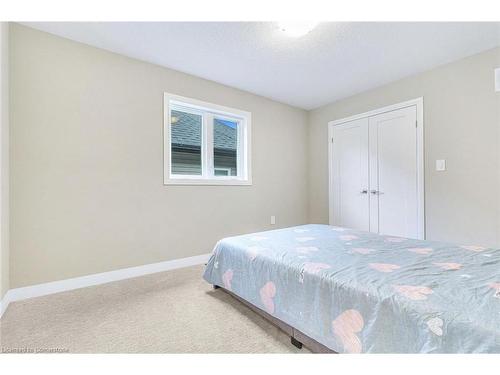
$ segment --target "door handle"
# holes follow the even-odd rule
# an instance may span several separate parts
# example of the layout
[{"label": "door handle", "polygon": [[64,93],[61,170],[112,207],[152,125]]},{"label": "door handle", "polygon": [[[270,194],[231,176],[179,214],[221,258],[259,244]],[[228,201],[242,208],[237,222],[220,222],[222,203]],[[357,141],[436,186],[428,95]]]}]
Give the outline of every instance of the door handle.
[{"label": "door handle", "polygon": [[374,195],[381,195],[385,193],[375,190],[371,190],[370,193]]},{"label": "door handle", "polygon": [[366,189],[363,190],[359,193],[363,194],[367,194],[368,192],[368,190]]}]

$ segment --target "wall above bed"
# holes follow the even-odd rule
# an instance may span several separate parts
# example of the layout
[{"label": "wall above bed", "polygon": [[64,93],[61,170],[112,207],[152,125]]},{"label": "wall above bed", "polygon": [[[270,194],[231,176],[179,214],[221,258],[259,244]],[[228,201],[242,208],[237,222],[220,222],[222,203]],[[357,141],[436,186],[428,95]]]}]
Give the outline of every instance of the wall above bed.
[{"label": "wall above bed", "polygon": [[[424,97],[425,167],[426,231],[428,239],[500,246],[500,93],[496,93],[494,87],[494,69],[500,65],[500,48],[496,48],[390,84],[379,88],[344,99],[309,112],[309,222],[328,223],[328,194],[327,125],[328,121],[339,119],[385,106],[419,97]],[[435,161],[445,158],[447,170],[443,172],[436,172]]]},{"label": "wall above bed", "polygon": [[[308,219],[307,205],[307,115],[305,111],[216,83],[71,41],[15,24],[11,24],[11,289],[19,287],[209,253],[218,239],[226,236],[306,223]],[[252,146],[253,186],[163,186],[163,95],[167,92],[252,112]],[[276,215],[276,226],[270,227],[270,215]]]}]

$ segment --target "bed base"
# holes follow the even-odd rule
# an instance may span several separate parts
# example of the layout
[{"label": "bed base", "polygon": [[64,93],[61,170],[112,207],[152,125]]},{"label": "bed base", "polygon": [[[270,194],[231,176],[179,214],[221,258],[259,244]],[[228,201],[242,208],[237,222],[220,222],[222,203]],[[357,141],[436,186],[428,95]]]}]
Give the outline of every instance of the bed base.
[{"label": "bed base", "polygon": [[272,316],[266,312],[247,301],[224,288],[217,285],[213,285],[213,290],[221,289],[262,317],[290,336],[291,344],[300,349],[304,346],[306,347],[314,353],[336,353],[336,352],[327,347],[286,323]]},{"label": "bed base", "polygon": [[291,339],[291,344],[298,348],[298,349],[302,349],[303,345],[303,344],[292,336]]}]

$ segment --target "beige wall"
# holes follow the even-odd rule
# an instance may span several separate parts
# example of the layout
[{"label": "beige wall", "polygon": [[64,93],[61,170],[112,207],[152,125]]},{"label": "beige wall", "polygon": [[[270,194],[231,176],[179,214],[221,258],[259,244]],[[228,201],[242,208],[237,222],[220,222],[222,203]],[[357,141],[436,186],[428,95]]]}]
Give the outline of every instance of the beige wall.
[{"label": "beige wall", "polygon": [[[309,112],[309,217],[311,222],[328,223],[328,189],[327,122],[418,97],[424,97],[426,227],[428,239],[458,242],[471,242],[497,246],[500,240],[500,93],[494,93],[494,68],[500,66],[500,47],[438,68],[334,103]],[[447,172],[435,172],[435,159],[447,159]]]},{"label": "beige wall", "polygon": [[[270,215],[277,215],[277,227],[307,223],[307,115],[304,111],[212,82],[87,46],[17,25],[11,25],[11,176],[11,288],[207,253],[221,236],[270,229]],[[190,97],[252,112],[252,152],[253,186],[163,186],[162,128],[164,91]]]},{"label": "beige wall", "polygon": [[9,78],[8,52],[9,48],[9,24],[5,22],[0,22],[0,124],[0,203],[0,298],[1,300],[9,288],[9,191]]}]

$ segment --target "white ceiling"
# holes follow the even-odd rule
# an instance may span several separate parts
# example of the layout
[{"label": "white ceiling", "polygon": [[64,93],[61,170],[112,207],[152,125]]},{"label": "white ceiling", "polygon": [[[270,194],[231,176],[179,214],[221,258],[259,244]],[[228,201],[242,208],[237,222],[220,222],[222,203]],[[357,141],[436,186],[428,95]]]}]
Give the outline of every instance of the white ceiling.
[{"label": "white ceiling", "polygon": [[287,36],[272,22],[182,22],[142,23],[129,22],[115,23],[45,23],[23,23],[28,26],[101,48],[191,74],[244,90],[304,109],[311,109],[399,79],[500,45],[500,23],[322,23],[304,37],[296,39]]}]

